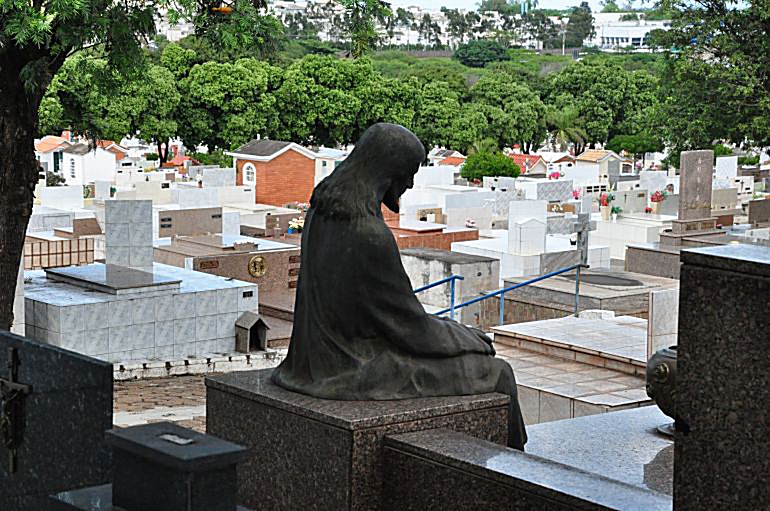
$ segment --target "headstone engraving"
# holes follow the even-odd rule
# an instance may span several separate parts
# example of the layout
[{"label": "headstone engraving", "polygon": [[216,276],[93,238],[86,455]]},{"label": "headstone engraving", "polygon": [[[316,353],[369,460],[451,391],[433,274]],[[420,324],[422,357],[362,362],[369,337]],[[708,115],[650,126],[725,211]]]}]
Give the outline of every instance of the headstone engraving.
[{"label": "headstone engraving", "polygon": [[713,169],[713,150],[699,150],[697,151],[686,151],[681,153],[681,168],[679,210],[679,220],[694,220],[710,218],[711,214],[712,181]]}]

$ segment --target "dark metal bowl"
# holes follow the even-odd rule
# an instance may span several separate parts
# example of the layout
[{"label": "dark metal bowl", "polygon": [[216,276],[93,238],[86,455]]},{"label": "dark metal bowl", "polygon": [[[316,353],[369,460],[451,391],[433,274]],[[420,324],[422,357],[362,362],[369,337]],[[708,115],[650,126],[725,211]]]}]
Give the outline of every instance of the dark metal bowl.
[{"label": "dark metal bowl", "polygon": [[646,391],[648,396],[653,399],[664,414],[676,420],[676,361],[677,357],[676,346],[672,346],[658,351],[648,360],[646,374]]}]

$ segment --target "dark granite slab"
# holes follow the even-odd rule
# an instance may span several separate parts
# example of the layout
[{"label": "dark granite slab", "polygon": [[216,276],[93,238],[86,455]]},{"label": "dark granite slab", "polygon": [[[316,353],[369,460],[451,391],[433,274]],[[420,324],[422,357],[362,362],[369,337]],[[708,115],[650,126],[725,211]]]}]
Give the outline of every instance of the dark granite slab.
[{"label": "dark granite slab", "polygon": [[302,509],[357,510],[380,510],[382,482],[382,440],[385,435],[442,427],[450,428],[502,444],[507,441],[507,420],[509,397],[501,394],[366,402],[325,400],[290,392],[269,382],[272,369],[228,374],[207,378],[207,430],[209,434],[249,447],[251,451],[249,458],[238,467],[239,504],[266,510]]},{"label": "dark granite slab", "polygon": [[534,425],[528,428],[529,441],[527,445],[527,453],[531,454],[646,489],[673,496],[673,469],[674,449],[673,440],[657,432],[657,426],[673,422],[655,406],[646,406],[640,408]]},{"label": "dark granite slab", "polygon": [[108,480],[111,463],[110,450],[105,442],[104,431],[112,427],[112,401],[113,379],[111,364],[46,344],[42,344],[0,331],[0,377],[7,378],[8,347],[18,349],[18,382],[32,385],[32,392],[24,398],[22,418],[23,436],[17,451],[17,472],[8,472],[8,452],[0,443],[0,507],[3,511],[43,509],[48,495],[60,491],[103,483]]},{"label": "dark granite slab", "polygon": [[674,491],[675,505],[678,509],[767,509],[770,502],[770,428],[770,343],[770,315],[767,310],[770,299],[770,248],[740,245],[730,245],[722,247],[683,251],[680,293],[676,401],[679,428],[676,434]]},{"label": "dark granite slab", "polygon": [[91,265],[46,269],[46,275],[50,279],[114,294],[126,290],[180,284],[181,280],[168,277],[156,272],[149,272],[127,267],[95,263]]},{"label": "dark granite slab", "polygon": [[445,429],[438,429],[387,437],[385,441],[385,510],[447,511],[472,509],[541,510],[671,510],[671,501],[669,497],[600,475]]},{"label": "dark granite slab", "polygon": [[767,247],[747,244],[730,244],[713,247],[686,249],[681,251],[681,262],[688,264],[697,265],[702,267],[763,276],[770,276],[770,251]]},{"label": "dark granite slab", "polygon": [[270,381],[271,369],[264,370],[232,373],[206,378],[206,387],[224,391],[312,419],[321,420],[328,424],[350,430],[357,430],[434,417],[438,414],[452,414],[503,406],[507,406],[509,397],[495,393],[471,396],[458,396],[382,401],[341,401],[321,399],[292,392],[275,385]]}]

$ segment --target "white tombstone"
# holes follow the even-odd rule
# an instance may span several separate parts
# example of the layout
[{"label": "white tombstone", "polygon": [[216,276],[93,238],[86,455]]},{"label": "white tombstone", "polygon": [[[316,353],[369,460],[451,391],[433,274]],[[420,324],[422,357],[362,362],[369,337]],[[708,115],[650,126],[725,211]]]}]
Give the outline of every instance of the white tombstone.
[{"label": "white tombstone", "polygon": [[153,243],[152,200],[107,200],[105,204],[105,226],[106,250],[105,259],[107,264],[123,266],[141,269],[151,269],[153,265]]},{"label": "white tombstone", "polygon": [[716,168],[715,173],[714,188],[727,188],[732,187],[737,176],[738,162],[738,156],[721,156],[716,158]]},{"label": "white tombstone", "polygon": [[509,208],[508,253],[518,255],[537,255],[545,252],[545,248],[547,228],[547,202],[542,200],[524,200],[511,202]]}]

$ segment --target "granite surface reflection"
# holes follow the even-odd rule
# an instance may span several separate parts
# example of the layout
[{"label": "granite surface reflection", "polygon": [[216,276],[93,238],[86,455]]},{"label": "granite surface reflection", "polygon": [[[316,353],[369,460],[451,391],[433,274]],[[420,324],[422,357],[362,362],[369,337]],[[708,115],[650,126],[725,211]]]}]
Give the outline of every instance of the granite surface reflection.
[{"label": "granite surface reflection", "polygon": [[75,283],[80,282],[105,288],[109,290],[119,290],[167,285],[181,283],[180,279],[166,276],[159,272],[150,272],[127,267],[95,263],[84,266],[79,266],[47,269],[46,273],[49,278]]},{"label": "granite surface reflection", "polygon": [[655,405],[641,408],[540,424],[528,427],[529,441],[526,448],[526,452],[633,485],[673,496],[673,441],[657,432],[657,426],[671,422]]}]

